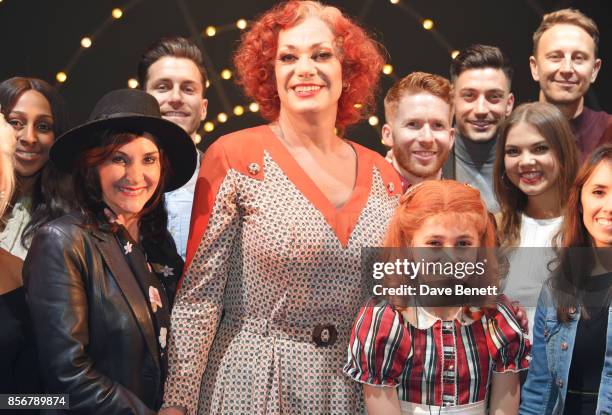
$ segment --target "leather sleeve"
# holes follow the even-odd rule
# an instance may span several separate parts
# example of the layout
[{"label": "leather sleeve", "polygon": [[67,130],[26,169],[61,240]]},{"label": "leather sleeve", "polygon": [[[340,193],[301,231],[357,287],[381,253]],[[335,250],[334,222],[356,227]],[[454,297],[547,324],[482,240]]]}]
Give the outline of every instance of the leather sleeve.
[{"label": "leather sleeve", "polygon": [[76,224],[63,229],[60,225],[42,227],[33,240],[24,265],[23,276],[37,344],[41,368],[48,393],[69,394],[70,414],[156,414],[130,391],[96,370],[92,360],[86,351],[89,341],[88,318],[88,302],[86,292],[86,281],[90,280],[87,264],[94,253]]}]

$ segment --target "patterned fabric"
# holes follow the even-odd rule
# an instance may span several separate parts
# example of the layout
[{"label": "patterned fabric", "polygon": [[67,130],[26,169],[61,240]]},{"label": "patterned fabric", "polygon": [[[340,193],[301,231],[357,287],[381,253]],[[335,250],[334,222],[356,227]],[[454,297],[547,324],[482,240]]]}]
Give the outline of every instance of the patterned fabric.
[{"label": "patterned fabric", "polygon": [[152,271],[162,283],[169,301],[171,310],[173,305],[179,278],[182,273],[184,266],[183,260],[179,255],[172,236],[168,233],[165,238],[141,238],[141,244],[146,254],[146,258],[150,266]]},{"label": "patterned fabric", "polygon": [[151,267],[147,261],[146,255],[141,245],[133,241],[127,231],[123,226],[117,226],[115,234],[118,243],[132,272],[135,276],[146,298],[148,298],[149,313],[151,314],[157,336],[158,351],[160,356],[161,370],[161,378],[164,379],[167,372],[167,341],[168,329],[170,326],[170,302],[166,294],[166,290],[159,277],[153,272]]},{"label": "patterned fabric", "polygon": [[344,206],[338,209],[330,203],[266,125],[222,137],[209,148],[202,163],[194,205],[191,235],[188,245],[187,266],[173,311],[169,353],[170,365],[164,405],[185,405],[190,415],[196,413],[205,414],[274,414],[317,413],[354,414],[363,410],[360,388],[341,374],[352,321],[366,294],[370,278],[360,275],[361,247],[379,246],[401,191],[400,179],[382,157],[353,143],[358,159],[358,172],[354,191]]},{"label": "patterned fabric", "polygon": [[21,244],[21,238],[26,226],[30,219],[31,198],[27,197],[22,197],[16,201],[9,215],[2,219],[6,221],[6,223],[0,223],[0,248],[4,249],[10,253],[24,260],[27,254],[27,249]]},{"label": "patterned fabric", "polygon": [[408,323],[408,318],[388,304],[371,300],[360,312],[354,325],[348,351],[348,361],[343,371],[351,378],[359,382],[374,385],[397,386],[399,400],[423,404],[441,406],[453,406],[477,403],[486,399],[493,372],[519,371],[528,367],[528,355],[530,347],[512,311],[505,304],[497,303],[497,309],[484,313],[476,313],[476,322],[462,312],[453,321],[442,321],[429,314],[422,308],[418,308],[418,322]]}]

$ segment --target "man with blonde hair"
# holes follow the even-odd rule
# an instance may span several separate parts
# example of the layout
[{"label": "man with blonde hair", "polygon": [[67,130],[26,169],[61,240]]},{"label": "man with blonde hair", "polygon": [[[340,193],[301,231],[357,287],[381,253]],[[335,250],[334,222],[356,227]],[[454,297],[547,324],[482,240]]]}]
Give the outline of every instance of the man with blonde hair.
[{"label": "man with blonde hair", "polygon": [[594,111],[584,106],[584,97],[590,86],[596,79],[602,64],[598,54],[599,31],[594,21],[576,9],[563,9],[544,15],[542,22],[533,35],[533,54],[529,59],[533,79],[540,84],[539,100],[557,106],[569,120],[583,159],[602,142],[605,130],[612,124],[612,117],[604,111]]},{"label": "man with blonde hair", "polygon": [[441,76],[422,72],[414,72],[394,84],[389,90],[384,101],[386,123],[382,127],[383,143],[391,147],[391,162],[401,177],[404,192],[410,186],[429,179],[440,179],[442,175],[442,168],[454,143],[454,130],[452,126],[452,89],[449,81]]}]

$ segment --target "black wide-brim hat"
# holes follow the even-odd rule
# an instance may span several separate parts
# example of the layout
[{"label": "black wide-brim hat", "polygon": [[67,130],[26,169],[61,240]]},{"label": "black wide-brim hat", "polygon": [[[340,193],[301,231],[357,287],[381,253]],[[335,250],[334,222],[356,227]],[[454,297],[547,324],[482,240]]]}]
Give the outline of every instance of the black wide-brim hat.
[{"label": "black wide-brim hat", "polygon": [[155,137],[160,148],[166,154],[172,169],[172,174],[168,177],[164,191],[168,192],[179,188],[189,181],[195,171],[197,163],[197,150],[190,136],[179,126],[162,118],[157,100],[151,95],[143,91],[134,89],[122,89],[109,92],[98,101],[87,122],[68,131],[60,136],[53,144],[50,151],[50,158],[61,171],[71,173],[77,161],[84,150],[96,147],[100,138],[98,132],[106,130],[121,131],[141,133],[149,133]]}]

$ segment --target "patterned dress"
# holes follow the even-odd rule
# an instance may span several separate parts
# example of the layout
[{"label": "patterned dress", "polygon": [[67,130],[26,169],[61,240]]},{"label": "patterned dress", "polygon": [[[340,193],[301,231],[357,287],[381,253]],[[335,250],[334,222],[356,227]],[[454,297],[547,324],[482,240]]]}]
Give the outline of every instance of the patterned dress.
[{"label": "patterned dress", "polygon": [[360,388],[341,373],[352,322],[367,293],[370,277],[361,274],[361,248],[380,244],[401,192],[399,177],[381,156],[356,144],[351,144],[357,153],[358,169],[355,187],[350,198],[342,208],[334,207],[301,168],[267,125],[241,131],[218,139],[205,154],[197,185],[187,255],[187,266],[172,314],[169,350],[169,377],[166,384],[165,405],[185,405],[189,414],[234,414],[358,413],[363,409]]},{"label": "patterned dress", "polygon": [[438,407],[456,407],[462,405],[473,408],[475,404],[481,403],[484,410],[493,372],[519,371],[527,368],[530,346],[517,321],[513,312],[506,304],[498,303],[496,309],[489,310],[485,313],[478,309],[469,315],[460,310],[455,320],[443,321],[419,307],[415,321],[411,321],[406,312],[401,313],[384,301],[378,302],[372,300],[361,309],[354,325],[348,350],[348,362],[343,370],[348,376],[358,382],[376,386],[387,386],[396,387],[400,401]]}]

